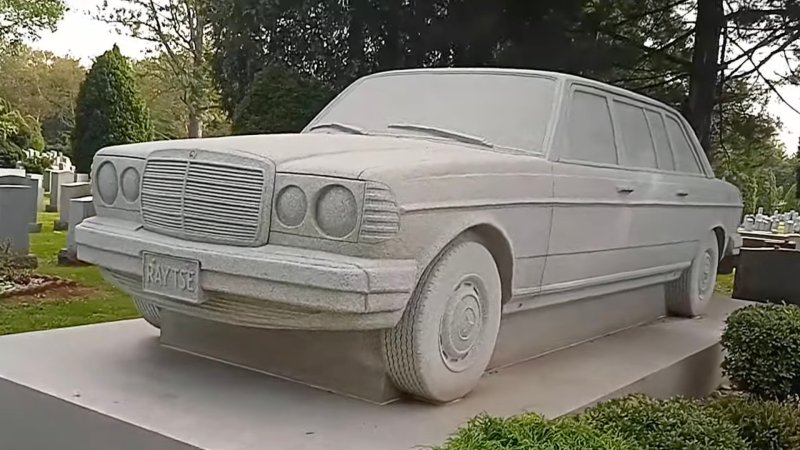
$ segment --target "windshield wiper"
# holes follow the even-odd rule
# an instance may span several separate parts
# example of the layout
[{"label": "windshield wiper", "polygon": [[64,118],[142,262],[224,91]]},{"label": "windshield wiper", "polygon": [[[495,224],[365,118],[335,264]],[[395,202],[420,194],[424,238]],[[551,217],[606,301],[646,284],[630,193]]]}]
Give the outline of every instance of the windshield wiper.
[{"label": "windshield wiper", "polygon": [[495,147],[490,143],[482,138],[454,131],[423,125],[399,123],[400,124],[392,124],[388,125],[388,128],[410,130],[429,134],[435,136],[452,139],[462,142],[479,145],[491,148]]},{"label": "windshield wiper", "polygon": [[362,135],[367,135],[368,133],[364,130],[360,128],[355,126],[342,123],[334,122],[330,122],[324,123],[317,124],[309,128],[308,131],[311,131],[322,128],[332,128],[336,129],[353,134]]}]

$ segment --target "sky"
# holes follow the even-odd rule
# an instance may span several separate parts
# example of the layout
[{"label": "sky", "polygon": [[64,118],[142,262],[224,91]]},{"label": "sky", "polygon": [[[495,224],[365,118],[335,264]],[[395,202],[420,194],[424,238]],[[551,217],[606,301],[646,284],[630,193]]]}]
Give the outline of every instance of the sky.
[{"label": "sky", "polygon": [[[119,35],[112,26],[93,18],[104,0],[67,0],[69,11],[58,25],[56,32],[43,33],[40,39],[33,43],[34,47],[52,52],[58,55],[71,57],[79,59],[83,65],[90,66],[94,58],[117,44],[124,55],[135,58],[142,56],[147,49],[151,47],[149,43],[126,36]],[[775,95],[769,106],[770,113],[779,118],[784,125],[780,137],[786,147],[787,153],[794,154],[797,149],[800,136],[800,113],[792,109],[793,107],[800,111],[800,86],[785,86],[778,89],[787,102],[780,101]],[[766,71],[779,72],[786,68],[777,63]],[[119,4],[119,0],[108,0],[111,6]]]}]

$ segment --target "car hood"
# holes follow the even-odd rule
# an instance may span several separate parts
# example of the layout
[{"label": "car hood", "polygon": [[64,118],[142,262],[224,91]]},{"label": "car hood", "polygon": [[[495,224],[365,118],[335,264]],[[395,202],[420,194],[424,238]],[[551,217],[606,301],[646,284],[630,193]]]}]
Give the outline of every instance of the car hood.
[{"label": "car hood", "polygon": [[438,167],[470,162],[479,165],[503,156],[491,150],[472,145],[436,139],[316,133],[301,134],[286,134],[235,136],[216,138],[161,141],[110,147],[101,150],[100,155],[146,159],[152,151],[168,149],[200,149],[224,153],[244,153],[273,161],[278,172],[313,174],[350,178],[370,179],[370,175],[377,176],[401,172],[403,168]]}]

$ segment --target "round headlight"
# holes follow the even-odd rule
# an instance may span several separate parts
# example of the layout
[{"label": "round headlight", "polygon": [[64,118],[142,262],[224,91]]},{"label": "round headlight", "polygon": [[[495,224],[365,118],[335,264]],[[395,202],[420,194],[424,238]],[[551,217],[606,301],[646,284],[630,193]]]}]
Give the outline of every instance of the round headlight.
[{"label": "round headlight", "polygon": [[305,193],[297,186],[291,185],[282,189],[278,195],[275,207],[278,220],[286,227],[296,227],[300,225],[305,218],[307,210],[307,201]]},{"label": "round headlight", "polygon": [[139,199],[140,180],[140,176],[137,170],[133,167],[129,167],[123,171],[121,178],[121,189],[123,197],[129,202],[134,202]]},{"label": "round headlight", "polygon": [[339,185],[331,185],[322,189],[318,197],[315,214],[317,223],[321,231],[331,237],[340,238],[345,237],[355,230],[359,213],[357,209],[357,202],[352,192],[343,186]]},{"label": "round headlight", "polygon": [[100,197],[105,204],[112,205],[115,201],[117,197],[119,189],[117,171],[114,165],[111,162],[107,161],[100,165],[97,171],[96,180],[96,186]]}]

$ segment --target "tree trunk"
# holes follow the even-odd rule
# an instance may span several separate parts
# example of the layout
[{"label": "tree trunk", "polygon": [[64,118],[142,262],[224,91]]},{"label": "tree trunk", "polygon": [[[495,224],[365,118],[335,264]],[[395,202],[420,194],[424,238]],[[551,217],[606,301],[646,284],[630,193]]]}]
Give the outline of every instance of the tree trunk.
[{"label": "tree trunk", "polygon": [[191,138],[203,138],[203,121],[200,114],[196,112],[189,112],[188,137]]},{"label": "tree trunk", "polygon": [[716,101],[716,92],[719,75],[720,40],[725,21],[723,6],[723,0],[698,0],[698,10],[696,24],[694,49],[690,73],[690,87],[689,96],[684,107],[684,114],[694,130],[705,152],[711,161],[711,137],[712,117]]}]

